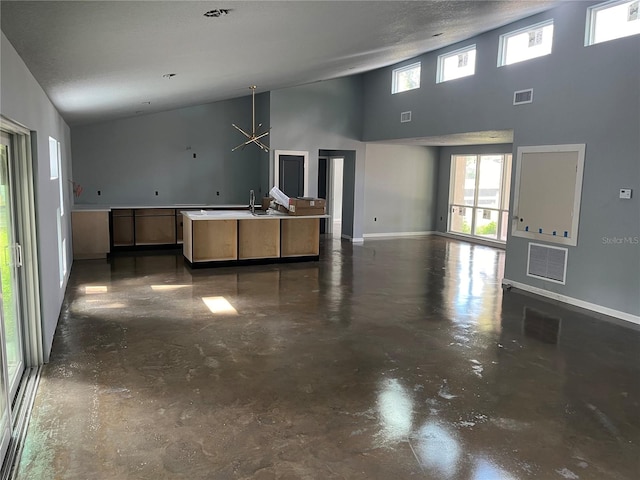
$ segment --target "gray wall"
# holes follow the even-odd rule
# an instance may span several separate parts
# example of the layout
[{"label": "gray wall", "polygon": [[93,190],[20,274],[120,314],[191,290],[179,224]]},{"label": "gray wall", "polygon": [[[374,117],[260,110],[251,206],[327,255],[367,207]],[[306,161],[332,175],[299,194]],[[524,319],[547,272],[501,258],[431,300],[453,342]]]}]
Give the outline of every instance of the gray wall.
[{"label": "gray wall", "polygon": [[[32,142],[35,176],[36,205],[38,241],[38,260],[45,360],[48,360],[51,347],[68,278],[68,272],[61,288],[59,280],[57,226],[56,210],[59,206],[59,193],[57,180],[50,180],[49,159],[49,135],[61,143],[62,165],[62,179],[70,179],[71,163],[70,132],[69,128],[52,104],[6,37],[2,34],[0,40],[0,68],[2,72],[2,81],[0,85],[0,114],[32,130]],[[68,212],[63,218],[63,237],[67,239],[67,264],[71,266],[71,239],[70,216]],[[65,193],[64,200],[67,213],[70,200],[70,183],[65,181]]]},{"label": "gray wall", "polygon": [[[392,96],[390,92],[391,67],[367,74],[364,81],[364,140],[370,141],[499,129],[514,129],[514,153],[519,146],[586,143],[586,151],[578,245],[569,249],[567,282],[565,286],[536,280],[525,275],[528,240],[508,237],[505,277],[511,280],[637,316],[640,312],[640,248],[636,243],[607,244],[605,238],[635,238],[639,237],[640,191],[640,99],[638,85],[640,74],[640,39],[637,35],[588,47],[583,47],[586,12],[588,2],[568,2],[558,8],[418,58],[422,61],[422,85],[420,89]],[[552,55],[505,67],[496,68],[499,35],[550,18],[554,18],[554,45]],[[474,76],[435,85],[437,55],[472,43],[477,45],[477,64]],[[525,88],[534,88],[534,104],[512,107],[513,91]],[[618,200],[618,188],[634,188],[634,198],[629,201]],[[399,116],[403,110],[413,110],[412,122],[400,125]],[[448,188],[448,180],[438,186],[440,192]]]},{"label": "gray wall", "polygon": [[[345,193],[344,204],[346,209],[348,204],[347,180],[354,186],[353,199],[353,215],[352,230],[350,234],[346,230],[350,213],[343,210],[343,233],[355,238],[362,238],[363,228],[362,224],[364,205],[364,165],[365,145],[360,141],[362,120],[362,78],[358,76],[315,83],[271,92],[271,149],[276,150],[296,150],[309,152],[309,195],[317,196],[318,160],[319,150],[344,150],[355,152],[355,157],[351,161],[351,155],[345,155]],[[270,160],[273,162],[273,152]]]},{"label": "gray wall", "polygon": [[438,147],[428,147],[373,144],[368,144],[366,148],[365,173],[365,184],[364,235],[373,234],[417,232],[426,232],[435,230],[436,200],[438,173]]},{"label": "gray wall", "polygon": [[[247,131],[251,130],[251,96],[237,99],[72,128],[73,169],[74,180],[83,186],[84,193],[76,200],[77,204],[121,205],[126,204],[153,205],[198,203],[205,204],[248,204],[250,188],[259,195],[267,182],[262,181],[269,155],[251,144],[242,150],[230,151],[246,138],[232,127],[233,122]],[[256,95],[257,123],[265,122],[259,131],[268,128],[269,94]]]},{"label": "gray wall", "polygon": [[[439,232],[447,232],[447,226],[449,210],[449,192],[451,165],[451,155],[479,154],[501,154],[512,153],[513,148],[511,144],[498,144],[496,145],[477,145],[446,147],[441,147],[439,153],[439,163],[437,200],[435,229]],[[515,156],[513,160],[515,163]]]}]

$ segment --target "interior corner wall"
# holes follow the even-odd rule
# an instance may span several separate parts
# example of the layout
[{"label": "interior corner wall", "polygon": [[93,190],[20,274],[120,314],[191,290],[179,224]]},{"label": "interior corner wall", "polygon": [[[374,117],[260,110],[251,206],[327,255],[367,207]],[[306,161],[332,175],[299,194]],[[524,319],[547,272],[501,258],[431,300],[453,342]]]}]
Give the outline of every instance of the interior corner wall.
[{"label": "interior corner wall", "polygon": [[[232,153],[233,148],[247,139],[232,126],[232,122],[246,129],[251,129],[251,95],[236,99],[76,127],[72,128],[72,139],[74,180],[83,186],[83,195],[76,200],[76,204],[115,205],[148,205],[201,204],[207,205],[226,204],[248,204],[250,189],[262,194],[261,164],[268,163],[268,155],[253,144]],[[256,95],[256,106],[268,105],[268,94]]]},{"label": "interior corner wall", "polygon": [[[520,147],[562,144],[586,144],[584,172],[577,246],[569,247],[566,284],[562,285],[526,276],[528,240],[508,235],[506,250],[505,278],[533,289],[540,289],[552,296],[591,305],[623,318],[640,318],[640,249],[637,242],[640,237],[640,189],[640,134],[640,36],[636,35],[584,47],[586,8],[598,2],[562,2],[559,7],[403,63],[422,61],[421,88],[394,95],[390,92],[392,66],[364,74],[364,93],[363,140],[367,142],[493,130],[514,130],[513,153]],[[503,67],[496,67],[499,35],[552,18],[554,25],[553,51],[550,55]],[[471,44],[476,44],[476,73],[472,76],[436,84],[437,56]],[[512,105],[514,91],[533,87],[533,103],[516,106]],[[618,199],[619,188],[630,188],[635,192],[631,200]],[[399,123],[400,112],[412,109],[412,122]],[[443,216],[442,199],[444,184],[441,178],[438,217]],[[540,195],[545,195],[545,185],[540,185]],[[512,187],[517,172],[513,168]]]},{"label": "interior corner wall", "polygon": [[0,70],[1,74],[0,89],[0,113],[5,117],[30,129],[32,133],[32,159],[34,163],[34,177],[38,258],[44,358],[48,361],[67,283],[69,270],[61,287],[59,269],[57,227],[57,209],[60,203],[58,181],[50,179],[49,154],[49,136],[60,142],[62,159],[62,174],[64,189],[65,214],[62,219],[63,236],[67,241],[66,257],[68,266],[71,266],[72,256],[70,210],[71,195],[70,180],[72,176],[71,165],[70,129],[53,105],[4,34],[0,35]]},{"label": "interior corner wall", "polygon": [[[354,189],[352,230],[350,236],[357,239],[362,238],[363,228],[362,222],[364,209],[364,165],[365,145],[360,141],[362,121],[362,76],[354,76],[271,91],[271,150],[292,150],[309,152],[309,196],[317,196],[318,160],[320,150],[340,150],[354,152],[353,163],[353,185]],[[345,156],[345,183],[348,177],[350,154]],[[343,233],[346,228],[347,219],[343,218]],[[271,152],[271,165],[275,155]]]},{"label": "interior corner wall", "polygon": [[382,236],[386,234],[405,234],[430,232],[435,229],[435,222],[438,176],[438,147],[411,146],[380,144],[367,144],[365,160],[364,236]]},{"label": "interior corner wall", "polygon": [[476,145],[445,147],[440,147],[439,158],[439,164],[438,185],[435,230],[443,233],[447,232],[449,209],[449,193],[450,183],[451,161],[452,155],[456,155],[479,154],[483,155],[496,154],[509,154],[513,153],[513,144],[496,144],[494,145]]}]

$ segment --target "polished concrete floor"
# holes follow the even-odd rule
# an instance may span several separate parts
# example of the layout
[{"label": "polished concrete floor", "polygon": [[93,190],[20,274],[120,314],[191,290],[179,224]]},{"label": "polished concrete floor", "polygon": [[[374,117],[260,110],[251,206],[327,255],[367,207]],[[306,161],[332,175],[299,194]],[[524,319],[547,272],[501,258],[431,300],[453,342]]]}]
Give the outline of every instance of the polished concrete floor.
[{"label": "polished concrete floor", "polygon": [[439,479],[640,479],[640,332],[637,327],[514,291],[501,291],[504,252],[437,237],[370,241],[359,247],[329,239],[323,241],[320,262],[190,270],[178,254],[119,256],[107,261],[75,261],[50,361],[44,369],[18,473],[20,479]]}]

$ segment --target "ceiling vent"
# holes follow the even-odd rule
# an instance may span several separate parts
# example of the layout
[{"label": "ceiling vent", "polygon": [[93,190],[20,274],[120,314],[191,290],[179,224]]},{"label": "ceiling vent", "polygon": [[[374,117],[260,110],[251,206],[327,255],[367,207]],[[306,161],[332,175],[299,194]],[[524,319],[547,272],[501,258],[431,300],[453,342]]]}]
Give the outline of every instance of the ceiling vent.
[{"label": "ceiling vent", "polygon": [[400,118],[401,123],[403,123],[410,122],[412,117],[411,116],[412,112],[411,111],[407,111],[405,112],[401,112],[401,120]]},{"label": "ceiling vent", "polygon": [[532,103],[533,101],[533,89],[524,90],[516,91],[514,93],[513,105],[518,105]]},{"label": "ceiling vent", "polygon": [[539,278],[561,284],[565,284],[566,278],[566,269],[568,252],[568,248],[553,247],[535,243],[529,243],[528,257],[527,262],[527,275],[533,277]]}]

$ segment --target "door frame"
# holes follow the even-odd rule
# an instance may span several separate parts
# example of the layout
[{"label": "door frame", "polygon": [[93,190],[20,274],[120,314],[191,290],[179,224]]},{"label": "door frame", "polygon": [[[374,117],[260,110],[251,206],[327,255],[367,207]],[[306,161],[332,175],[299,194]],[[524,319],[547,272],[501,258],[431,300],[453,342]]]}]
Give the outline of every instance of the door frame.
[{"label": "door frame", "polygon": [[[345,157],[342,155],[336,155],[327,157],[328,172],[327,177],[328,186],[327,191],[327,214],[330,216],[326,233],[333,236],[334,232],[334,214],[333,216],[335,197],[334,199],[335,190],[334,181],[335,165],[335,161],[339,159],[343,161],[343,165],[342,190],[344,194],[344,169]],[[341,199],[340,212],[341,217],[340,238],[342,235],[342,222],[343,202]]]},{"label": "door frame", "polygon": [[290,155],[293,156],[303,156],[303,196],[309,196],[309,151],[278,150],[274,150],[273,171],[273,181],[272,183],[275,187],[280,188],[279,182],[280,160],[280,156]]},{"label": "door frame", "polygon": [[23,288],[21,288],[22,326],[25,370],[42,365],[44,361],[39,280],[35,199],[35,177],[32,159],[31,136],[31,131],[27,128],[0,115],[0,129],[9,134],[12,139],[11,147],[15,161],[14,167],[16,183],[15,195],[16,205],[16,216],[15,220],[17,237],[22,247],[23,255],[23,265],[19,272],[19,279]]}]

